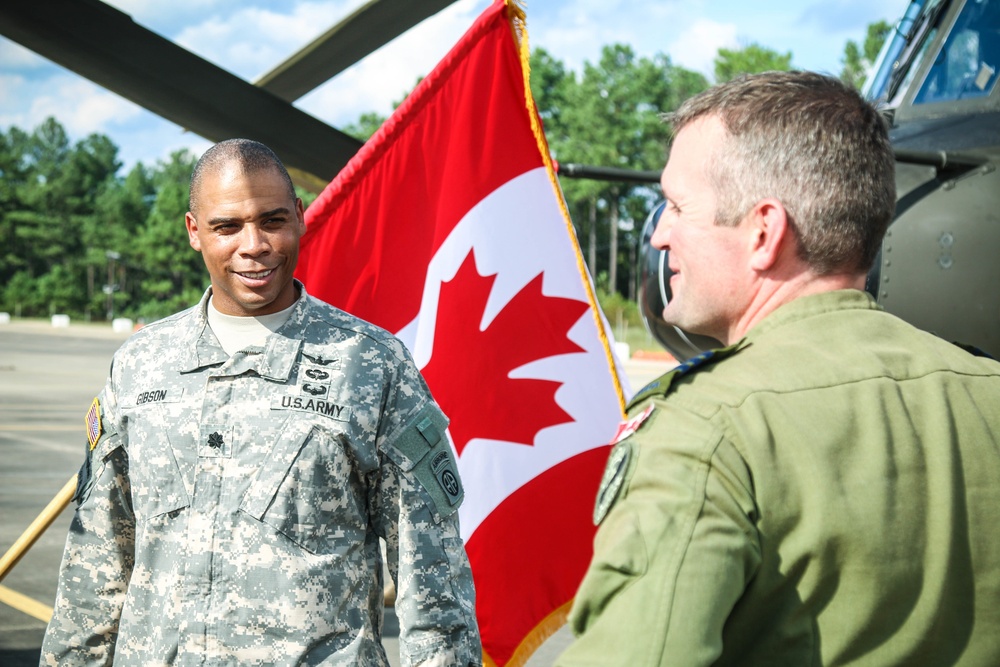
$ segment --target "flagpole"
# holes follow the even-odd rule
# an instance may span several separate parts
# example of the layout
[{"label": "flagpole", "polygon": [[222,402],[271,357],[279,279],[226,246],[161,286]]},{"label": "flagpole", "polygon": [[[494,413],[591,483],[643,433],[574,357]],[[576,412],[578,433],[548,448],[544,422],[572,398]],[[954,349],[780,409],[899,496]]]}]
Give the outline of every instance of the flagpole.
[{"label": "flagpole", "polygon": [[77,476],[73,475],[57,494],[0,559],[0,581],[2,581],[8,573],[68,505],[75,493],[77,482]]}]

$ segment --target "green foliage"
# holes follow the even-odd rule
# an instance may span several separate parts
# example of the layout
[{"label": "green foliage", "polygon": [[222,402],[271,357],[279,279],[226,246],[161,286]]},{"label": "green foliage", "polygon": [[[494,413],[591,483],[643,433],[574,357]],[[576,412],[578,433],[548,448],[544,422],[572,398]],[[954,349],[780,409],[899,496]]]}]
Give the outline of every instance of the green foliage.
[{"label": "green foliage", "polygon": [[840,76],[841,80],[859,89],[864,85],[867,75],[879,53],[886,38],[891,30],[891,25],[883,20],[867,25],[866,34],[862,47],[857,42],[850,40],[846,43],[842,60],[843,66]]},{"label": "green foliage", "polygon": [[[30,132],[14,127],[0,133],[0,310],[43,317],[56,310],[77,317],[128,316],[152,321],[196,303],[209,281],[199,254],[190,247],[183,221],[188,207],[187,188],[195,157],[182,150],[151,167],[137,164],[121,177],[117,147],[105,135],[93,134],[73,144],[59,121],[50,117]],[[604,46],[597,63],[586,62],[579,75],[542,48],[531,53],[531,88],[553,157],[559,162],[643,170],[662,170],[670,129],[660,117],[709,85],[703,75],[674,65],[667,56],[639,57],[627,44]],[[639,236],[644,218],[661,195],[656,185],[564,178],[559,179],[591,272],[598,277],[599,297],[610,322],[636,330],[643,327],[634,303]],[[753,44],[738,50],[721,49],[715,62],[716,81],[726,81],[741,73],[789,69],[792,56]],[[888,23],[870,24],[863,47],[849,41],[845,48],[845,76],[858,85],[889,31]],[[361,140],[368,140],[387,119],[376,113],[366,113],[344,130]],[[307,207],[316,195],[296,190]]]},{"label": "green foliage", "polygon": [[188,210],[188,187],[196,158],[185,150],[173,152],[167,162],[159,162],[152,180],[156,194],[144,225],[138,232],[128,252],[123,258],[128,266],[139,271],[139,288],[144,298],[137,315],[147,320],[161,318],[191,305],[200,297],[208,282],[200,255],[191,248],[184,223],[185,214]]},{"label": "green foliage", "polygon": [[[660,119],[662,113],[674,109],[683,99],[707,87],[707,81],[699,74],[673,65],[666,56],[638,57],[628,45],[618,44],[604,47],[597,63],[585,63],[580,78],[542,48],[531,55],[531,86],[552,154],[557,161],[606,167],[610,166],[638,170],[659,170],[663,166],[669,129]],[[657,196],[658,188],[634,183],[562,178],[561,184],[592,274],[604,270],[615,290],[632,296],[635,287],[634,258],[638,242],[637,235],[650,201]]]},{"label": "green foliage", "polygon": [[117,176],[121,166],[116,145],[106,136],[93,134],[72,145],[61,123],[49,117],[29,134],[16,127],[0,133],[0,237],[4,262],[0,263],[0,310],[31,316],[47,316],[58,311],[79,318],[121,316],[160,317],[192,303],[200,296],[206,282],[200,256],[189,247],[183,221],[187,206],[187,188],[195,158],[183,151],[151,170],[138,163],[123,177]]},{"label": "green foliage", "polygon": [[750,74],[768,71],[788,71],[791,67],[792,53],[788,52],[784,54],[757,44],[751,44],[741,49],[720,49],[714,62],[716,83],[723,83],[731,80],[742,74]]},{"label": "green foliage", "polygon": [[622,323],[631,327],[643,327],[644,325],[636,302],[627,299],[617,292],[609,293],[604,289],[597,288],[596,295],[600,306],[610,324],[615,327]]},{"label": "green foliage", "polygon": [[358,121],[342,128],[342,131],[363,142],[367,141],[382,125],[387,118],[375,112],[367,112],[362,114]]},{"label": "green foliage", "polygon": [[308,208],[318,196],[318,193],[307,190],[298,186],[295,186],[295,192],[297,197],[302,200],[304,209]]}]

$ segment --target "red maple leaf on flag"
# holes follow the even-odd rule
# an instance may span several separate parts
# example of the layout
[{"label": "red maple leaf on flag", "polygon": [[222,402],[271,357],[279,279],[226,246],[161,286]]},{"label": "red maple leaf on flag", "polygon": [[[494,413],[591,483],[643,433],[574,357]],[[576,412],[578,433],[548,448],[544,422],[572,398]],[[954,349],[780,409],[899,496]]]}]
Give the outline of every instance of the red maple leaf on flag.
[{"label": "red maple leaf on flag", "polygon": [[545,296],[542,292],[542,273],[538,274],[513,297],[483,330],[480,325],[496,275],[482,276],[476,269],[474,251],[470,251],[453,279],[442,284],[439,298],[432,357],[422,371],[437,401],[451,420],[449,429],[459,456],[470,440],[478,437],[533,446],[536,434],[544,428],[572,421],[571,416],[556,403],[555,394],[562,383],[557,381],[510,377],[510,372],[527,363],[552,356],[585,351],[567,337],[568,331],[589,308],[588,304],[574,299]]}]

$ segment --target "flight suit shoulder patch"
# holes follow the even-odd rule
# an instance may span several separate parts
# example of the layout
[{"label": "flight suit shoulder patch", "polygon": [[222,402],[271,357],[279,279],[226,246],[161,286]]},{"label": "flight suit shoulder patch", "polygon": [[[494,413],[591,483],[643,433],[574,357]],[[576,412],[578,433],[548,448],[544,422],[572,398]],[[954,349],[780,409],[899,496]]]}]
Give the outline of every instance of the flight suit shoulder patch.
[{"label": "flight suit shoulder patch", "polygon": [[639,428],[654,411],[654,405],[650,404],[647,408],[637,415],[622,422],[619,426],[615,436],[612,441],[613,446],[608,458],[604,472],[602,476],[594,508],[593,519],[595,525],[599,525],[610,510],[617,498],[626,479],[633,451],[629,436],[636,432]]}]

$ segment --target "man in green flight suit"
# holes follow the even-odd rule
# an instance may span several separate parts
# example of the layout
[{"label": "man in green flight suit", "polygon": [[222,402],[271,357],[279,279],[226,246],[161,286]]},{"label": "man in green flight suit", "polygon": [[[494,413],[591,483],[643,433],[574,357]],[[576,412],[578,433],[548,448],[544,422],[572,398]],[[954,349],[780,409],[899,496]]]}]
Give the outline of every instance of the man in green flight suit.
[{"label": "man in green flight suit", "polygon": [[569,617],[576,638],[557,665],[1000,665],[1000,364],[921,331],[880,310],[863,286],[895,208],[894,161],[883,118],[855,92],[830,76],[774,72],[737,79],[692,98],[669,118],[676,133],[661,183],[668,203],[651,242],[669,253],[671,299],[662,316],[669,324],[722,341],[726,348],[690,361],[640,392],[630,405],[628,426],[613,449],[597,500],[595,553]]}]

